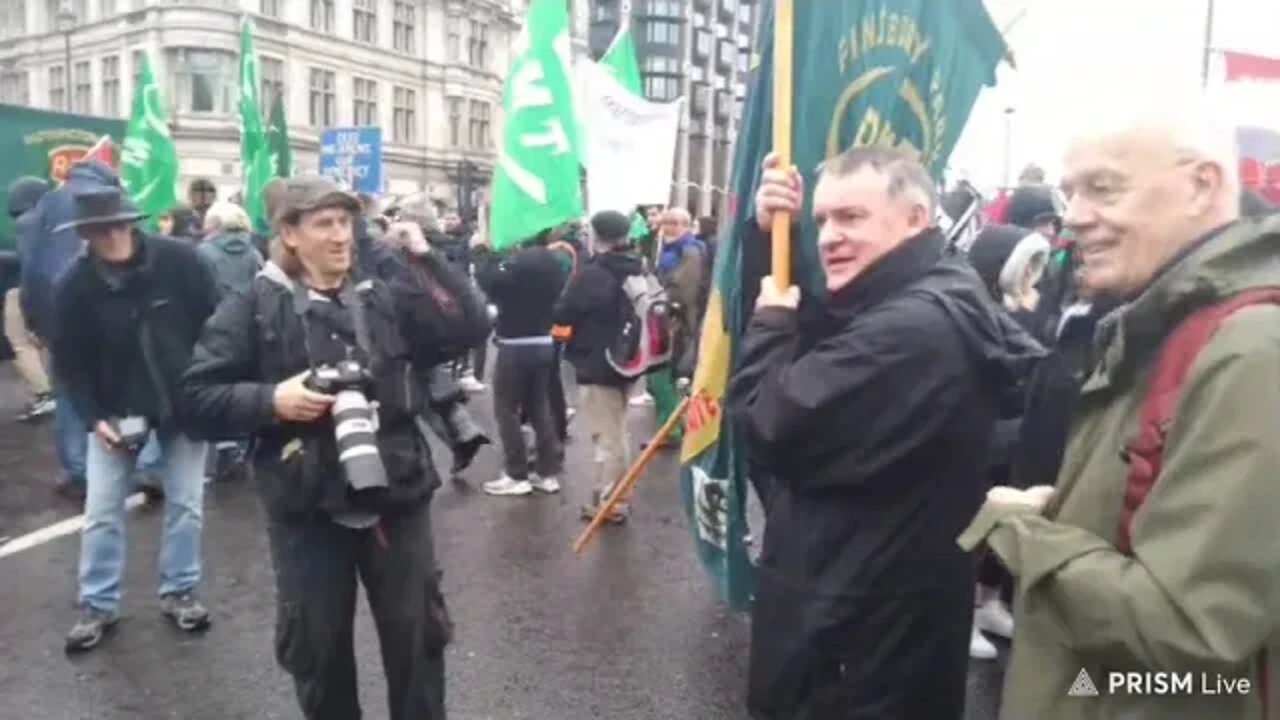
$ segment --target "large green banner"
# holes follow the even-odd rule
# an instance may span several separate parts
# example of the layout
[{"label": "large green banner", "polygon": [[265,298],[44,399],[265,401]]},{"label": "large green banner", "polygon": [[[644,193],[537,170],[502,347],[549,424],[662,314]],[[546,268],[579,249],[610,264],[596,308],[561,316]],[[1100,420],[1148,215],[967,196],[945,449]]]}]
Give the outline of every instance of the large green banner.
[{"label": "large green banner", "polygon": [[0,104],[0,159],[0,204],[0,250],[12,251],[15,247],[12,224],[7,207],[7,187],[15,180],[24,176],[35,176],[49,179],[57,185],[63,181],[71,165],[78,160],[105,135],[118,144],[124,135],[125,123],[120,120],[74,115]]},{"label": "large green banner", "polygon": [[[994,83],[994,69],[1007,49],[980,0],[802,0],[795,2],[793,160],[812,189],[818,164],[854,145],[907,145],[918,151],[928,168],[939,177],[982,87]],[[713,577],[721,597],[734,608],[748,608],[755,583],[747,519],[748,469],[741,438],[724,419],[724,399],[729,376],[754,302],[742,289],[755,290],[770,261],[768,243],[744,243],[743,232],[754,220],[753,199],[763,158],[772,147],[773,3],[765,3],[748,97],[735,158],[735,213],[721,241],[713,287],[704,323],[682,455],[682,490],[699,557]],[[821,270],[817,261],[816,231],[807,206],[801,219],[795,281],[821,293]]]}]

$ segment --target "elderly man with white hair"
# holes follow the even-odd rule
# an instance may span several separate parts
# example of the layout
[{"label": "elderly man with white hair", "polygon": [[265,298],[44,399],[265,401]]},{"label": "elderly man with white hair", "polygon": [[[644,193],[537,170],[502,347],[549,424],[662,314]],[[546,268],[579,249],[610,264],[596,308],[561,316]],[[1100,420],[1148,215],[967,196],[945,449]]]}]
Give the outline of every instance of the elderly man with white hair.
[{"label": "elderly man with white hair", "polygon": [[245,210],[239,206],[226,201],[217,201],[206,211],[204,223],[205,240],[197,247],[198,252],[212,266],[221,294],[225,295],[246,290],[264,264],[262,255],[253,243],[252,224]]},{"label": "elderly man with white hair", "polygon": [[1018,578],[1017,625],[1001,716],[1010,720],[1071,720],[1088,718],[1241,720],[1279,716],[1275,693],[1280,611],[1280,476],[1280,218],[1240,219],[1233,132],[1185,102],[1169,111],[1120,115],[1105,103],[1108,126],[1079,135],[1066,156],[1064,184],[1069,206],[1063,221],[1078,236],[1084,286],[1120,305],[1101,320],[1095,339],[1097,364],[1087,376],[1056,487],[995,488],[960,543],[969,548],[985,540]]}]

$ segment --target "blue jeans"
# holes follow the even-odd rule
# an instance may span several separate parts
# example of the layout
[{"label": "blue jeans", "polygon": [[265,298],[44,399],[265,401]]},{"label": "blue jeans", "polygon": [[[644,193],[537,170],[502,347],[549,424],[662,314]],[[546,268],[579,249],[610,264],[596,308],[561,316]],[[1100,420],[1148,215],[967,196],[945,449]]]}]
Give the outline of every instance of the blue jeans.
[{"label": "blue jeans", "polygon": [[[139,459],[132,452],[108,448],[95,434],[88,437],[87,472],[88,485],[85,506],[85,523],[82,533],[79,578],[81,603],[108,612],[118,612],[126,553],[125,530],[125,500],[133,489],[129,479]],[[188,592],[197,585],[201,577],[201,545],[206,444],[192,440],[174,430],[159,430],[153,436],[160,450],[159,466],[162,471],[165,495],[165,513],[162,546],[159,558],[159,595]]]},{"label": "blue jeans", "polygon": [[[71,481],[80,484],[85,483],[88,436],[85,431],[85,422],[66,394],[61,392],[55,378],[54,385],[54,392],[56,403],[54,422],[55,444],[58,457],[64,471]],[[149,474],[158,474],[161,464],[160,447],[153,434],[144,447],[137,460],[137,470]]]}]

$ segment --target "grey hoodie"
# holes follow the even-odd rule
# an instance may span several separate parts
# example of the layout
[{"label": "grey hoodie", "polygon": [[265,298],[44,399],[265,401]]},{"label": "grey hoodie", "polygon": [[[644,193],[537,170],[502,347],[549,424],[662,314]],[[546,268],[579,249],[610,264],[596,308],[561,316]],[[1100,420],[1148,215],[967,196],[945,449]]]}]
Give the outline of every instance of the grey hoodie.
[{"label": "grey hoodie", "polygon": [[248,288],[263,265],[263,258],[253,244],[252,237],[248,232],[234,231],[221,231],[200,244],[197,248],[200,255],[211,264],[222,296],[242,291]]}]

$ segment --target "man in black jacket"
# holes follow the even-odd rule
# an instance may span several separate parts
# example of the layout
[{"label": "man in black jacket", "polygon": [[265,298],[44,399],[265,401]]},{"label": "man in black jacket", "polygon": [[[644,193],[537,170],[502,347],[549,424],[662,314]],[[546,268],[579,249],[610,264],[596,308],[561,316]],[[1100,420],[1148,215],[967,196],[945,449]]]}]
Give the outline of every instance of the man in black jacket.
[{"label": "man in black jacket", "polygon": [[[829,162],[820,176],[813,203],[826,282],[826,296],[802,304],[798,288],[781,289],[765,277],[729,393],[729,408],[740,424],[755,466],[772,476],[758,590],[753,608],[749,708],[759,720],[957,720],[963,716],[974,564],[955,542],[984,499],[987,452],[1002,398],[1039,351],[1023,330],[994,306],[984,287],[962,258],[944,256],[945,236],[931,225],[936,203],[934,182],[912,156],[898,149],[856,148]],[[798,213],[804,204],[800,175],[769,158],[757,200],[758,226],[769,229],[774,212]]]},{"label": "man in black jacket", "polygon": [[153,436],[161,448],[165,499],[164,539],[160,559],[160,590],[163,614],[184,631],[201,631],[209,626],[209,614],[194,595],[202,573],[200,554],[206,445],[185,433],[177,387],[203,325],[218,303],[218,291],[211,271],[190,246],[164,238],[150,236],[133,226],[143,215],[129,204],[115,175],[74,174],[66,186],[75,204],[76,218],[65,226],[77,229],[87,242],[87,251],[68,268],[56,289],[53,355],[58,379],[91,434],[86,464],[87,486],[79,581],[80,618],[65,640],[68,652],[88,650],[98,645],[118,619],[125,551],[124,532],[126,496],[132,491],[129,479],[144,444]]},{"label": "man in black jacket", "polygon": [[[505,456],[505,471],[502,477],[484,484],[482,489],[490,495],[527,495],[536,490],[554,494],[561,488],[557,478],[562,466],[562,446],[551,409],[549,393],[550,375],[558,370],[555,364],[556,355],[551,334],[553,310],[564,284],[564,273],[558,260],[546,246],[547,233],[542,233],[539,238],[503,257],[491,256],[477,272],[477,281],[499,310],[495,334],[498,351],[493,374],[493,394],[494,412]],[[536,466],[532,474],[520,418],[522,409],[526,411],[533,427],[537,446]]]},{"label": "man in black jacket", "polygon": [[[627,302],[622,287],[627,278],[643,273],[643,263],[628,245],[629,220],[619,212],[604,211],[591,218],[595,252],[568,287],[555,308],[555,324],[572,328],[572,334],[565,353],[575,370],[580,394],[579,408],[581,422],[591,435],[594,452],[596,475],[591,503],[582,509],[586,518],[594,517],[600,503],[628,468],[630,443],[626,419],[629,395],[633,383],[616,372],[606,358],[606,351],[621,329],[621,303]],[[627,507],[619,506],[611,519],[617,523],[626,519]]]},{"label": "man in black jacket", "polygon": [[[183,384],[190,422],[203,436],[253,435],[254,467],[265,509],[277,581],[277,659],[293,677],[303,714],[309,720],[360,717],[353,643],[357,574],[365,588],[380,638],[392,720],[444,719],[444,652],[451,630],[440,587],[429,522],[429,501],[439,482],[415,419],[424,397],[419,374],[450,358],[442,349],[465,351],[476,333],[435,312],[433,298],[404,272],[362,280],[353,273],[353,221],[360,209],[356,199],[317,175],[288,179],[274,219],[278,250],[248,292],[224,302],[204,330]],[[352,386],[322,388],[316,372],[350,360],[360,366]]]}]

